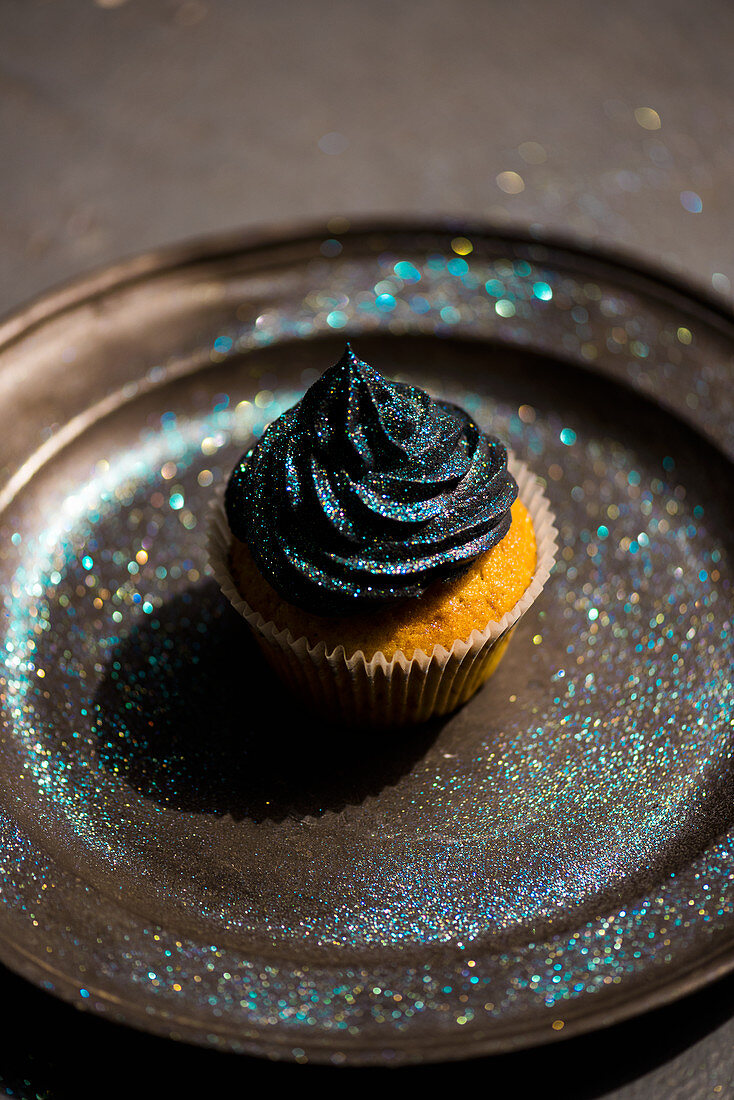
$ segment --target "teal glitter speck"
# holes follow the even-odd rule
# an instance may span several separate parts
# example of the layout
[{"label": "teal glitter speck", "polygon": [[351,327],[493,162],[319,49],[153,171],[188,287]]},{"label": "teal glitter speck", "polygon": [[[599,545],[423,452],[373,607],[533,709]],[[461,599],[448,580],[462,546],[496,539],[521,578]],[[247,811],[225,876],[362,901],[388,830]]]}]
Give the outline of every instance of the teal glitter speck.
[{"label": "teal glitter speck", "polygon": [[394,273],[407,282],[412,283],[420,281],[421,277],[420,271],[413,264],[408,261],[400,261],[394,265]]},{"label": "teal glitter speck", "polygon": [[691,213],[701,213],[703,209],[703,202],[700,196],[694,191],[687,190],[680,193],[680,198],[681,204],[685,210]]}]

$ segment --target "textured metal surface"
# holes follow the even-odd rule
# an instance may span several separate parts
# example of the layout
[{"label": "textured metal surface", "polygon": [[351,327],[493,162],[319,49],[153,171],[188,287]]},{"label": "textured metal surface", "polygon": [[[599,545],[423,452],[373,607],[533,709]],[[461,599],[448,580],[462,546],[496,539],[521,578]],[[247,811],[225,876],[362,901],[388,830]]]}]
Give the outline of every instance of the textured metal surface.
[{"label": "textured metal surface", "polygon": [[[357,233],[276,244],[124,269],[100,296],[92,284],[60,312],[51,306],[33,332],[9,327],[8,370],[25,371],[32,392],[54,390],[53,428],[41,402],[6,410],[7,449],[15,469],[4,487],[6,727],[2,760],[6,851],[4,957],[22,972],[84,1006],[162,1032],[234,1049],[343,1061],[420,1060],[517,1047],[613,1020],[674,995],[730,966],[732,943],[730,808],[730,515],[724,487],[730,475],[732,326],[728,318],[672,288],[589,256],[467,230],[461,236],[425,229]],[[367,743],[305,726],[269,682],[204,576],[202,510],[246,442],[332,359],[346,333],[377,366],[458,401],[544,475],[561,530],[560,567],[489,688],[451,720],[399,743]]]}]

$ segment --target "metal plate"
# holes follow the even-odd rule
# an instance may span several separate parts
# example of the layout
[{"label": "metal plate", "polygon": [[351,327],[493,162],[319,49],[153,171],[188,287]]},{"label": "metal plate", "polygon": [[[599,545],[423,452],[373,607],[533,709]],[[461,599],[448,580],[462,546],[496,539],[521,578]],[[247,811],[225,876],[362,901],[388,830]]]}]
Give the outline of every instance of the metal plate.
[{"label": "metal plate", "polygon": [[[154,1032],[231,1050],[295,1059],[354,1063],[426,1061],[513,1049],[609,1023],[692,989],[734,964],[731,661],[732,320],[714,306],[654,276],[566,247],[483,230],[396,226],[255,242],[230,239],[131,261],[34,305],[0,329],[1,428],[4,448],[1,560],[4,729],[0,762],[3,863],[0,955],[9,966],[70,1001]],[[560,530],[559,564],[488,686],[454,717],[397,737],[366,737],[310,721],[278,689],[206,572],[206,503],[252,438],[338,356],[347,335],[363,359],[462,404],[545,478]]]}]

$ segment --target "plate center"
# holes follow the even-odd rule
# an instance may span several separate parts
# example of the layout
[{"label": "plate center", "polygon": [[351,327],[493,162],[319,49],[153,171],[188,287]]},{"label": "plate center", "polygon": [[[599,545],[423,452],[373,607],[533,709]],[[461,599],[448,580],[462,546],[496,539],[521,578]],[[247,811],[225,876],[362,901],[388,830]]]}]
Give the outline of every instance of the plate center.
[{"label": "plate center", "polygon": [[156,922],[268,949],[289,940],[348,950],[416,943],[510,942],[592,916],[610,896],[626,898],[669,875],[730,823],[730,634],[727,629],[732,529],[724,511],[730,467],[720,454],[675,418],[612,382],[542,356],[451,340],[373,337],[357,342],[357,353],[380,368],[456,401],[545,478],[560,532],[559,563],[542,597],[523,621],[497,674],[473,702],[444,722],[385,738],[326,728],[286,698],[262,663],[242,624],[207,576],[205,546],[207,503],[246,446],[341,352],[333,342],[311,341],[297,352],[278,346],[208,370],[122,406],[70,446],[23,491],[15,521],[19,557],[7,576],[4,674],[9,726],[3,748],[3,780],[19,798],[23,827],[84,881]]}]

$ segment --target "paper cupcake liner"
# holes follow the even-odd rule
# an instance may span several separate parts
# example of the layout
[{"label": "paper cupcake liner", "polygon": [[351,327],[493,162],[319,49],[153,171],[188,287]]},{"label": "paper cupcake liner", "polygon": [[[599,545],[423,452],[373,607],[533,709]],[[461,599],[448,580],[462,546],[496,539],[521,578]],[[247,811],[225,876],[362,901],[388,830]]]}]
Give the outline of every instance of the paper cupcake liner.
[{"label": "paper cupcake liner", "polygon": [[292,690],[325,717],[362,726],[389,727],[416,723],[448,713],[467,701],[494,672],[508,643],[515,625],[540,594],[553,566],[557,545],[554,518],[540,482],[525,464],[511,456],[507,464],[518,485],[519,496],[532,518],[538,557],[532,581],[519,601],[498,622],[491,622],[481,631],[475,629],[467,639],[457,639],[449,649],[437,644],[429,654],[417,649],[409,660],[400,650],[389,660],[380,650],[368,659],[361,650],[348,657],[342,645],[328,651],[324,641],[311,647],[305,637],[294,638],[289,630],[267,620],[242,597],[230,571],[229,558],[232,539],[221,494],[212,502],[208,544],[210,568],[224,595],[248,623],[266,659]]}]

